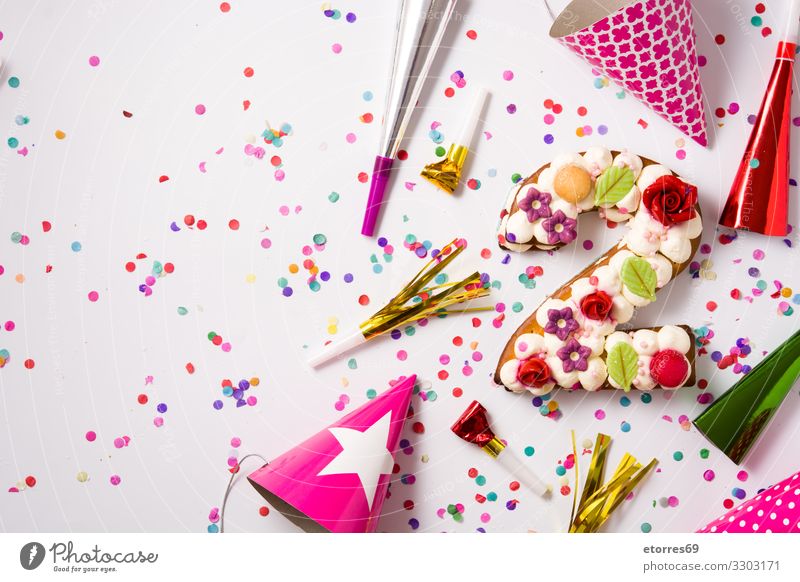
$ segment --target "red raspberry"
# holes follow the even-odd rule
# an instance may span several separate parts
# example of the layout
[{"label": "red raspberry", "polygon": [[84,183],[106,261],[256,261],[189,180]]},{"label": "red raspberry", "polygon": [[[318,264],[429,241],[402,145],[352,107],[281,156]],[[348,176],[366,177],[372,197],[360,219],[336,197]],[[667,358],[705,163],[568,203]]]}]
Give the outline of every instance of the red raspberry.
[{"label": "red raspberry", "polygon": [[652,358],[650,364],[650,373],[654,380],[664,388],[676,388],[682,385],[686,380],[689,374],[689,363],[686,357],[681,353],[673,349],[667,349],[658,351]]}]

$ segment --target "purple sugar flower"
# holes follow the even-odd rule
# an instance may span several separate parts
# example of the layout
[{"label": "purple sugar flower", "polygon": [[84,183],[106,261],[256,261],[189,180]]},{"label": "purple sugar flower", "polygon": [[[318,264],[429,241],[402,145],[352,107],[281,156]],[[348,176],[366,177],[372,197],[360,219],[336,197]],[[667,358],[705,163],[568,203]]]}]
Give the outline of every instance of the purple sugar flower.
[{"label": "purple sugar flower", "polygon": [[581,345],[575,338],[571,338],[567,341],[566,345],[557,351],[557,355],[561,359],[564,372],[568,373],[574,370],[585,371],[588,369],[588,359],[591,354],[591,348]]},{"label": "purple sugar flower", "polygon": [[530,187],[523,198],[518,205],[519,209],[526,213],[528,221],[532,223],[539,218],[546,218],[551,216],[551,210],[549,205],[552,199],[550,194],[540,192],[536,188]]},{"label": "purple sugar flower", "polygon": [[552,216],[542,222],[542,226],[548,234],[548,244],[554,245],[560,243],[566,244],[572,242],[577,237],[576,228],[577,224],[576,220],[570,218],[565,215],[563,211],[557,210]]},{"label": "purple sugar flower", "polygon": [[549,309],[547,313],[548,321],[544,328],[545,333],[555,334],[561,341],[565,341],[569,334],[578,329],[579,325],[573,316],[573,311],[570,307],[566,307],[560,310],[558,309]]}]

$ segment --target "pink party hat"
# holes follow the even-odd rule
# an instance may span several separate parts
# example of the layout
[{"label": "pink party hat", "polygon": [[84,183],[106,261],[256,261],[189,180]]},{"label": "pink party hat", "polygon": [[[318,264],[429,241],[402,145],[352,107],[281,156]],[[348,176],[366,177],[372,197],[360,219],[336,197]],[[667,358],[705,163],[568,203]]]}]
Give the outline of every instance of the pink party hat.
[{"label": "pink party hat", "polygon": [[690,0],[573,0],[555,19],[549,34],[570,48],[595,68],[610,78],[664,119],[703,146],[707,146],[706,121],[698,67]]},{"label": "pink party hat", "polygon": [[416,376],[400,377],[393,387],[249,475],[248,480],[270,504],[296,525],[307,532],[329,532],[368,533],[376,530],[394,466],[394,455],[408,411]]},{"label": "pink party hat", "polygon": [[800,473],[796,472],[781,482],[760,492],[757,496],[747,501],[700,529],[697,533],[800,533]]}]

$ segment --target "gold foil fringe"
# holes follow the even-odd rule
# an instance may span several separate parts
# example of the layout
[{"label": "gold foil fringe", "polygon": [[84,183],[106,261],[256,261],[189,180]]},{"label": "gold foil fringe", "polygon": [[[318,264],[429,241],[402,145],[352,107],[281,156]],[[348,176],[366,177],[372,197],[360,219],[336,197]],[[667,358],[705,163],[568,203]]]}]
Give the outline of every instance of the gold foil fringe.
[{"label": "gold foil fringe", "polygon": [[460,239],[455,239],[441,250],[437,256],[431,259],[403,289],[384,307],[360,325],[361,332],[367,340],[403,325],[431,316],[444,317],[449,314],[493,310],[492,306],[449,310],[448,307],[488,295],[490,291],[488,285],[482,284],[480,274],[476,272],[461,280],[454,283],[429,285],[466,247],[466,243]]},{"label": "gold foil fringe", "polygon": [[452,144],[445,158],[437,162],[426,165],[420,175],[439,188],[450,194],[454,192],[459,183],[461,173],[469,151],[467,147],[462,145]]},{"label": "gold foil fringe", "polygon": [[645,468],[632,456],[626,453],[621,460],[609,482],[602,485],[608,450],[612,438],[607,435],[598,433],[580,500],[577,504],[577,490],[579,477],[578,468],[578,459],[574,431],[571,436],[575,463],[575,485],[569,533],[590,533],[597,532],[621,503],[656,465],[658,460],[653,458]]}]

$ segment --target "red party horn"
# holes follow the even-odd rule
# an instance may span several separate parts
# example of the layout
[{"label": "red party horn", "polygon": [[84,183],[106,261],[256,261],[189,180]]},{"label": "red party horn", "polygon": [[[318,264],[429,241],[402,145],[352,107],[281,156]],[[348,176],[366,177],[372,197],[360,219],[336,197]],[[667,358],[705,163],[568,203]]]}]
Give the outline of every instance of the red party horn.
[{"label": "red party horn", "polygon": [[472,403],[451,427],[451,431],[464,440],[477,445],[490,456],[495,459],[522,484],[541,497],[547,497],[551,491],[551,486],[544,482],[525,465],[502,440],[497,437],[489,425],[486,408],[477,401],[473,401]]},{"label": "red party horn", "polygon": [[778,46],[776,58],[768,86],[741,162],[719,222],[722,226],[755,232],[771,236],[785,236],[788,231],[788,206],[790,126],[793,68],[797,46],[797,31],[800,18],[800,0],[791,0],[786,34]]}]

